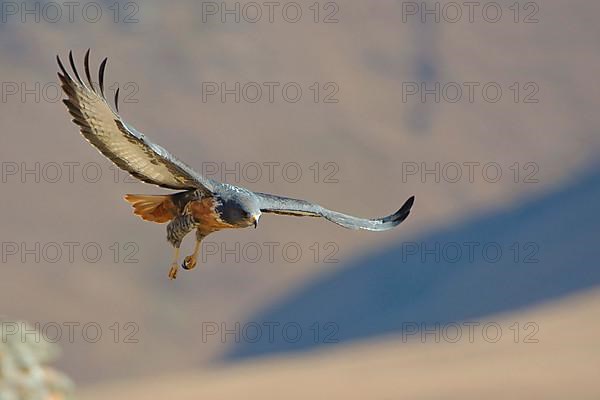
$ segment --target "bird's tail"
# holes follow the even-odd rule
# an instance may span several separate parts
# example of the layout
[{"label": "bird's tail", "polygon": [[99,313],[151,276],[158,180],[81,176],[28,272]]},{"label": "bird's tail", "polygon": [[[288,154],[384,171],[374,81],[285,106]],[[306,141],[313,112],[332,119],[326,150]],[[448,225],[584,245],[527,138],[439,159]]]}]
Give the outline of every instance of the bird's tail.
[{"label": "bird's tail", "polygon": [[172,200],[171,195],[148,195],[128,194],[123,198],[132,205],[134,209],[134,213],[145,220],[160,223],[164,223],[169,221],[176,216],[176,207]]}]

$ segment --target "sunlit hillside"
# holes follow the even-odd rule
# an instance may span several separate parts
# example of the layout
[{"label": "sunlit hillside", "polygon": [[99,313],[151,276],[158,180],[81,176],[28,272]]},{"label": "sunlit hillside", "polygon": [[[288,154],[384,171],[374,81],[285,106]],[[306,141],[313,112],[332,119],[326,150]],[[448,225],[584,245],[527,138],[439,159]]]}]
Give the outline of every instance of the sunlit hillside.
[{"label": "sunlit hillside", "polygon": [[[582,0],[519,4],[519,15],[514,15],[513,1],[498,1],[504,16],[493,24],[477,13],[474,20],[420,22],[420,14],[407,14],[406,3],[389,0],[322,2],[298,1],[303,13],[299,22],[290,22],[277,11],[274,22],[256,21],[223,19],[210,2],[97,2],[103,13],[94,23],[78,9],[70,22],[67,10],[53,23],[50,2],[1,2],[0,35],[2,103],[0,107],[1,216],[0,317],[62,327],[60,370],[71,376],[86,398],[140,398],[149,392],[195,398],[203,394],[213,398],[252,397],[330,397],[389,399],[404,391],[408,398],[545,397],[597,398],[598,386],[591,378],[600,372],[596,343],[597,285],[597,157],[600,146],[600,87],[594,82],[600,61],[598,3]],[[57,80],[56,54],[67,60],[71,49],[82,74],[84,52],[90,47],[93,81],[103,57],[108,57],[106,93],[112,99],[118,85],[121,89],[120,113],[126,121],[203,174],[254,190],[311,200],[329,208],[369,218],[395,212],[410,195],[417,196],[413,212],[398,229],[381,233],[348,231],[320,219],[263,215],[258,228],[214,233],[205,242],[202,261],[195,271],[182,271],[175,282],[167,279],[171,254],[164,226],[142,221],[122,198],[127,193],[166,193],[162,189],[136,182],[114,167],[82,138],[61,101]],[[430,344],[397,343],[405,321],[463,321],[467,319],[540,320],[540,345]],[[261,322],[299,323],[306,334],[316,322],[339,328],[338,343],[268,345],[252,345],[249,340],[203,340],[208,328]],[[505,263],[473,263],[463,256],[450,263],[423,261],[418,244],[474,241],[501,243]],[[46,13],[38,22],[21,7],[38,7]],[[533,248],[538,264],[523,266],[522,262]],[[182,247],[182,256],[192,251],[192,234]],[[300,88],[302,96],[297,99],[282,88]],[[491,98],[486,88],[501,88],[502,96]],[[98,337],[90,338],[88,329],[100,328]],[[271,102],[267,87],[275,87]]]}]

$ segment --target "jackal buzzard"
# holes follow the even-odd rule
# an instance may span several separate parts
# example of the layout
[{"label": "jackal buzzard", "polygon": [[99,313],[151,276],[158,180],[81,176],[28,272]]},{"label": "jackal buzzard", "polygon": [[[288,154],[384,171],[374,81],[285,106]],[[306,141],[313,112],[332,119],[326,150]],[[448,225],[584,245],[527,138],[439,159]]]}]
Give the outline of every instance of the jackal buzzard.
[{"label": "jackal buzzard", "polygon": [[67,98],[63,100],[84,137],[105,156],[122,169],[144,182],[179,191],[170,195],[126,195],[125,199],[133,205],[134,213],[145,220],[161,223],[169,222],[167,229],[167,239],[175,249],[169,273],[171,279],[175,279],[178,269],[179,247],[185,235],[196,229],[196,242],[193,254],[185,258],[182,265],[185,270],[195,268],[201,240],[211,233],[228,228],[243,228],[256,225],[262,213],[270,213],[295,216],[322,217],[345,228],[375,231],[386,231],[398,225],[408,217],[414,201],[414,196],[409,198],[397,212],[386,217],[374,219],[363,219],[333,211],[307,201],[254,192],[244,188],[205,178],[128,124],[118,114],[118,88],[115,94],[115,112],[104,96],[104,77],[107,59],[102,60],[99,71],[99,91],[93,86],[90,71],[88,49],[84,59],[84,68],[87,84],[82,80],[75,66],[72,53],[69,53],[69,61],[75,80],[70,76],[57,55],[57,61],[61,71],[58,75]]}]

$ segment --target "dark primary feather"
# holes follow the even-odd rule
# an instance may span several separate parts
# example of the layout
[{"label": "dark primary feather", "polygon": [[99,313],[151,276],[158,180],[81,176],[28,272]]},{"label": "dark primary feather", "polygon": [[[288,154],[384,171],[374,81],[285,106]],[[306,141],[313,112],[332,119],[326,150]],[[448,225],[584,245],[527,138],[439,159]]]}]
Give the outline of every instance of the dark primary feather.
[{"label": "dark primary feather", "polygon": [[[80,77],[76,68],[73,57],[72,52],[73,51],[69,51],[69,61],[72,69],[77,79],[81,86],[84,86],[83,82]],[[61,67],[61,68],[64,72],[64,68]],[[60,64],[60,60],[59,58],[59,62]]]},{"label": "dark primary feather", "polygon": [[100,90],[103,98],[105,99],[104,90],[104,77],[106,65],[108,59],[106,57],[102,62],[100,66],[99,73],[99,80]]},{"label": "dark primary feather", "polygon": [[[203,177],[185,164],[177,159],[160,146],[151,142],[145,136],[123,121],[107,102],[104,95],[105,74],[107,59],[102,60],[99,70],[99,94],[94,87],[90,70],[90,49],[84,56],[84,68],[89,87],[82,81],[70,51],[69,62],[77,81],[72,79],[57,55],[57,62],[61,71],[58,75],[68,99],[63,100],[73,118],[73,122],[78,125],[83,136],[105,156],[121,168],[142,181],[170,189],[197,190],[209,195],[215,194],[234,193],[237,197],[240,193],[253,194],[249,191],[229,185],[219,183]],[[409,198],[399,211],[383,218],[371,219],[364,219],[329,210],[318,205],[306,201],[259,193],[253,193],[262,212],[298,216],[323,217],[337,224],[350,229],[362,229],[374,231],[384,231],[395,227],[407,218],[414,202],[414,197]],[[118,104],[119,90],[115,94],[115,105],[118,113]]]},{"label": "dark primary feather", "polygon": [[[107,59],[102,60],[99,70],[99,94],[94,87],[90,70],[90,50],[85,53],[84,64],[85,74],[89,83],[89,87],[83,83],[78,72],[71,51],[69,55],[69,62],[73,70],[76,80],[71,77],[65,68],[59,56],[57,56],[57,62],[61,71],[58,75],[67,98],[63,101],[73,118],[73,122],[78,125],[83,136],[103,154],[121,168],[142,181],[171,189],[178,189],[190,190],[200,189],[208,193],[212,191],[214,182],[201,176],[188,166],[174,157],[162,147],[148,140],[145,136],[123,121],[119,115],[115,113],[105,99],[104,92],[105,74]],[[118,90],[115,96],[115,103],[118,112]]]},{"label": "dark primary feather", "polygon": [[115,107],[118,114],[119,111],[119,107],[118,103],[120,87],[119,89],[118,87],[115,93],[115,100],[114,98]]},{"label": "dark primary feather", "polygon": [[88,49],[84,57],[84,67],[86,76],[88,80],[90,89],[94,90],[93,83],[91,77],[89,65],[89,63],[90,49]]},{"label": "dark primary feather", "polygon": [[414,203],[414,196],[411,196],[397,212],[382,218],[370,219],[359,218],[327,209],[319,205],[303,200],[294,199],[261,193],[255,193],[259,199],[259,205],[262,212],[296,216],[300,216],[323,217],[332,222],[349,229],[361,229],[373,231],[383,231],[388,230],[398,225],[407,218]]}]

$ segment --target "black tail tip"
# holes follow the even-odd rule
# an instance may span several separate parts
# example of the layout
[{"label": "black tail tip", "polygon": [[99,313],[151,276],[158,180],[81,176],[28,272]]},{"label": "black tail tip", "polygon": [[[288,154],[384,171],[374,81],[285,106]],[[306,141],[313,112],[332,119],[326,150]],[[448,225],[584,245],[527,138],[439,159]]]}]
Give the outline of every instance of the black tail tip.
[{"label": "black tail tip", "polygon": [[406,200],[402,207],[394,214],[394,218],[395,225],[396,225],[402,222],[409,216],[412,206],[413,206],[415,197],[411,196],[410,198]]},{"label": "black tail tip", "polygon": [[415,197],[414,195],[407,199],[406,201],[402,207],[401,206],[401,211],[410,211],[414,203]]}]

